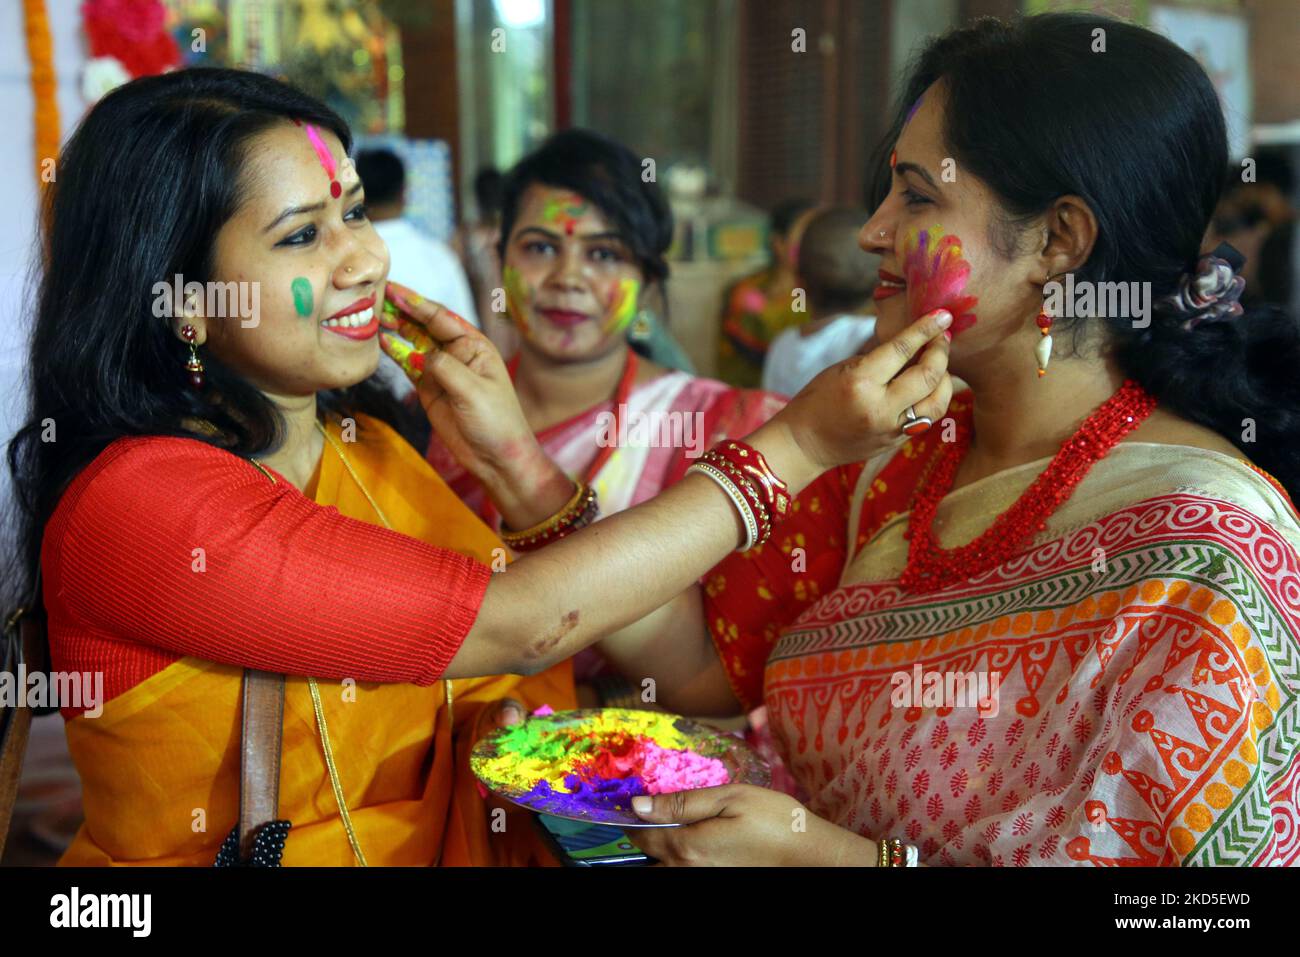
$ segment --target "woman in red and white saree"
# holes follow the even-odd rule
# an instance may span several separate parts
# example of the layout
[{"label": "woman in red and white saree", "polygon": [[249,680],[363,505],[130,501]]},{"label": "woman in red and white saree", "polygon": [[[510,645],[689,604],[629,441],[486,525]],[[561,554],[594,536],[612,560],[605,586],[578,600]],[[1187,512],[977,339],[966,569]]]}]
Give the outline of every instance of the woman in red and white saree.
[{"label": "woman in red and white saree", "polygon": [[[813,813],[865,836],[897,835],[918,846],[922,862],[934,864],[1284,864],[1300,857],[1300,763],[1296,759],[1300,662],[1300,523],[1286,493],[1265,474],[1218,452],[1142,442],[1121,443],[1092,469],[1026,552],[982,576],[930,593],[910,593],[897,582],[906,562],[909,501],[923,471],[948,448],[938,426],[890,458],[829,473],[802,493],[796,515],[764,547],[730,559],[705,580],[707,620],[735,693],[747,708],[766,701],[774,733]],[[1018,497],[1046,464],[1038,461],[967,485],[945,497],[935,518],[941,545],[964,544]],[[970,393],[949,406],[957,430],[970,427]],[[801,546],[808,550],[807,571],[791,574],[791,553]]]}]

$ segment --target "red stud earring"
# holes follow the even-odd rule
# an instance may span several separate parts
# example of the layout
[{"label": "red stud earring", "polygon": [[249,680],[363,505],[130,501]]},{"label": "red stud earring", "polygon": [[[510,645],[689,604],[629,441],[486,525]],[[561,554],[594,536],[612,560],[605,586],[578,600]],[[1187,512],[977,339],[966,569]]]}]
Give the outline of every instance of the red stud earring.
[{"label": "red stud earring", "polygon": [[204,367],[197,354],[196,331],[192,325],[186,324],[180,331],[182,338],[188,343],[190,350],[190,356],[186,363],[186,369],[189,374],[190,386],[196,390],[202,390],[205,384]]}]

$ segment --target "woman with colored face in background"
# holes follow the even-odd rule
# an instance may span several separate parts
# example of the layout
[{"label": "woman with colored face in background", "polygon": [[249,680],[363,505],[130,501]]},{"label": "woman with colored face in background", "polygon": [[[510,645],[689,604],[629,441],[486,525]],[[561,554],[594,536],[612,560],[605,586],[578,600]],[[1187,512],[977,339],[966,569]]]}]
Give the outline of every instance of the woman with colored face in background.
[{"label": "woman with colored face in background", "polygon": [[[1300,860],[1300,522],[1291,499],[1300,488],[1300,334],[1295,319],[1276,309],[1240,310],[1236,253],[1203,245],[1227,159],[1224,118],[1213,86],[1195,59],[1158,34],[1102,17],[1046,14],[1009,25],[989,20],[933,40],[917,60],[881,155],[878,206],[858,242],[882,258],[877,331],[886,340],[916,314],[941,306],[953,312],[950,372],[971,387],[953,398],[948,417],[881,457],[827,473],[800,495],[798,516],[776,529],[769,544],[721,563],[693,593],[601,646],[623,671],[657,675],[661,703],[677,712],[723,713],[764,703],[787,766],[809,795],[806,819],[788,797],[739,785],[648,799],[647,820],[689,824],[638,836],[642,849],[667,863],[921,863],[971,865],[1286,865]],[[1124,283],[1131,299],[1100,304],[1101,283]],[[690,652],[713,641],[716,658]]]},{"label": "woman with colored face in background", "polygon": [[[634,350],[628,339],[646,300],[662,299],[669,268],[664,256],[672,237],[672,215],[657,184],[643,181],[640,162],[626,147],[585,130],[569,130],[555,135],[509,173],[503,191],[501,238],[505,301],[520,336],[519,352],[508,363],[522,408],[547,455],[571,476],[584,479],[596,490],[604,516],[645,501],[680,478],[694,459],[723,438],[743,436],[770,418],[786,401],[774,394],[740,389],[656,364]],[[428,455],[433,465],[463,499],[491,523],[498,519],[481,487],[435,436]],[[599,654],[588,650],[576,662],[579,681],[601,672]]]}]

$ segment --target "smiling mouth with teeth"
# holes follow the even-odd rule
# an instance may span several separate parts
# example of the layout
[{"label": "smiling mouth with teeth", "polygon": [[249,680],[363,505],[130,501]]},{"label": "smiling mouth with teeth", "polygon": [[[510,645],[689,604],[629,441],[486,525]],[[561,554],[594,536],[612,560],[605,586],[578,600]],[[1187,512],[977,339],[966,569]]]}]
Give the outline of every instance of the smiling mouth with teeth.
[{"label": "smiling mouth with teeth", "polygon": [[877,301],[889,298],[906,290],[906,283],[903,278],[885,270],[881,269],[878,274],[878,283],[872,295],[873,299]]},{"label": "smiling mouth with teeth", "polygon": [[323,328],[337,335],[356,340],[362,340],[374,337],[378,332],[379,324],[373,305],[359,311],[325,320],[320,324]]}]

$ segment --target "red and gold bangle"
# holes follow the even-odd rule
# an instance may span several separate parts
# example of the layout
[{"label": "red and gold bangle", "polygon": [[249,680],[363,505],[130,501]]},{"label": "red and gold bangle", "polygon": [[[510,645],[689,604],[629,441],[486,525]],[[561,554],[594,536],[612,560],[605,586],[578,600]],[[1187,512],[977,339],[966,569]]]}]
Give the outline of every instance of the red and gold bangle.
[{"label": "red and gold bangle", "polygon": [[500,533],[502,541],[515,551],[526,551],[538,549],[594,522],[599,514],[599,507],[595,491],[584,482],[577,482],[574,495],[559,512],[542,522],[522,531],[512,532],[503,527]]},{"label": "red and gold bangle", "polygon": [[757,449],[739,440],[726,440],[701,456],[700,461],[720,465],[719,459],[731,464],[748,478],[762,494],[769,513],[774,522],[784,519],[789,511],[792,501],[788,485],[777,476]]},{"label": "red and gold bangle", "polygon": [[878,867],[917,867],[919,862],[919,853],[917,848],[913,845],[903,843],[899,838],[883,838],[878,843]]}]

